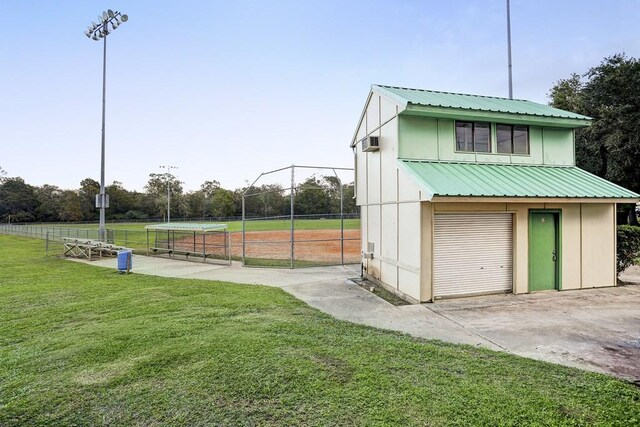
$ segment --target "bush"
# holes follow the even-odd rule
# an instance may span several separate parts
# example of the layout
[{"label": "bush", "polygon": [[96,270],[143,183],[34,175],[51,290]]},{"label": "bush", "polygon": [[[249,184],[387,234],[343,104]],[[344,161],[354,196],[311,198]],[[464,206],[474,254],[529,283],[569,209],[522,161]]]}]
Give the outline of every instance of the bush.
[{"label": "bush", "polygon": [[636,263],[636,259],[640,256],[640,226],[621,225],[617,227],[617,270],[618,274],[630,266]]},{"label": "bush", "polygon": [[127,220],[136,219],[148,219],[148,215],[142,212],[135,210],[129,210],[131,211],[127,211],[124,215],[124,219],[129,219]]}]

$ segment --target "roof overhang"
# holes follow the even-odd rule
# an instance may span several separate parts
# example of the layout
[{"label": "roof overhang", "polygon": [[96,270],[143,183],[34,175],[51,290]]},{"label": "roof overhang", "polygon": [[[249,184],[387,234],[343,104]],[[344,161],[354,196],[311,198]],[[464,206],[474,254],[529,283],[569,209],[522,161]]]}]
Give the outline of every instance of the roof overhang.
[{"label": "roof overhang", "polygon": [[411,104],[407,104],[406,108],[402,111],[401,115],[421,116],[428,117],[461,120],[499,122],[510,124],[516,124],[538,126],[568,128],[590,127],[591,121],[583,119],[567,118],[531,115],[482,111],[447,107],[437,107]]},{"label": "roof overhang", "polygon": [[637,203],[640,199],[640,195],[576,167],[570,166],[517,165],[511,164],[482,164],[467,162],[442,162],[411,160],[398,160],[398,166],[414,179],[423,192],[421,200],[432,201],[462,201],[466,202],[481,201],[545,202],[604,203]]},{"label": "roof overhang", "polygon": [[461,197],[439,196],[434,196],[428,201],[435,203],[525,203],[532,204],[553,203],[555,204],[560,203],[564,204],[579,203],[598,203],[635,204],[639,199],[617,198],[574,198],[552,197],[488,197],[484,196],[474,197]]}]

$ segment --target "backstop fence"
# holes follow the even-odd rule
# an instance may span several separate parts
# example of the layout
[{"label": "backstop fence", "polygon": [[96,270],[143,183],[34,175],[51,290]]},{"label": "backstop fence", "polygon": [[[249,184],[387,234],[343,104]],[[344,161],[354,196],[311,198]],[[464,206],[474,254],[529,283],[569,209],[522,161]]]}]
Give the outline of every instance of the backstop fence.
[{"label": "backstop fence", "polygon": [[[333,167],[292,165],[287,167],[261,173],[243,193],[242,202],[242,238],[241,257],[244,266],[292,268],[360,263],[360,221],[354,198],[353,169]],[[352,180],[344,183],[345,178]]]}]

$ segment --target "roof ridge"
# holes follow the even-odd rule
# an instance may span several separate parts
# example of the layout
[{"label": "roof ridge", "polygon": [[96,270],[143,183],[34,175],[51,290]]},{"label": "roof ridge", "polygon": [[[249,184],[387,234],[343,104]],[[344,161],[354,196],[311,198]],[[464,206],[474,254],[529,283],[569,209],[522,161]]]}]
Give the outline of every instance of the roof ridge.
[{"label": "roof ridge", "polygon": [[383,88],[396,89],[416,91],[433,93],[454,95],[475,97],[482,98],[498,99],[503,100],[512,101],[516,101],[532,103],[533,102],[525,99],[513,98],[509,98],[487,95],[470,94],[466,93],[443,91],[433,90],[429,89],[413,88],[376,84],[372,86],[377,86]]}]

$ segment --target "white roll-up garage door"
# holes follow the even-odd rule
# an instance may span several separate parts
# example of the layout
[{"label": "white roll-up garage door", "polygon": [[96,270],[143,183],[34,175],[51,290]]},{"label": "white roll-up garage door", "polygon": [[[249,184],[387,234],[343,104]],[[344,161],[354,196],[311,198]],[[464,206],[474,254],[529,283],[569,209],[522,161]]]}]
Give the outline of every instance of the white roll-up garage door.
[{"label": "white roll-up garage door", "polygon": [[433,274],[434,298],[484,293],[507,292],[512,291],[512,215],[500,213],[467,213],[463,214],[434,214],[434,253]]}]

